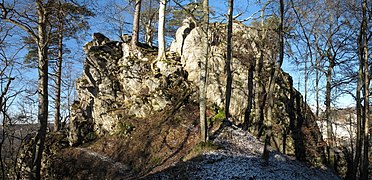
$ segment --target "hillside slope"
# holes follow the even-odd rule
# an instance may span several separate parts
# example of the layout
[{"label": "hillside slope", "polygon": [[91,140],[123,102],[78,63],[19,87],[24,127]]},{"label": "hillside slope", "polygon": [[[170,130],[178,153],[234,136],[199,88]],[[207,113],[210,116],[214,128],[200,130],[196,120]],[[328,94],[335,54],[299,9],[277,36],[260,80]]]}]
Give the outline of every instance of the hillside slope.
[{"label": "hillside slope", "polygon": [[310,179],[314,180],[318,179],[331,180],[340,178],[331,171],[325,168],[316,169],[311,167],[307,164],[298,161],[293,158],[282,154],[275,151],[271,151],[269,162],[268,165],[264,163],[261,157],[264,145],[248,132],[243,131],[239,128],[231,126],[227,126],[220,131],[213,139],[213,143],[220,146],[220,149],[204,153],[187,161],[178,163],[171,167],[162,171],[147,176],[142,179],[276,179],[291,180]]},{"label": "hillside slope", "polygon": [[[270,149],[270,156],[268,164],[265,164],[261,157],[263,149],[263,143],[258,140],[251,134],[234,125],[226,125],[223,123],[219,128],[212,131],[211,142],[209,146],[214,146],[211,148],[206,147],[202,148],[196,142],[198,141],[197,130],[190,126],[192,124],[185,124],[184,130],[190,132],[189,136],[185,138],[183,142],[172,144],[172,141],[161,142],[161,139],[181,139],[183,133],[175,134],[173,133],[182,130],[179,128],[174,129],[172,134],[161,130],[157,135],[154,134],[151,139],[144,138],[138,134],[134,133],[126,138],[110,137],[103,137],[94,142],[84,146],[64,148],[51,160],[47,178],[52,179],[151,179],[279,179],[292,180],[310,179],[315,180],[322,179],[326,180],[341,179],[332,171],[324,167],[320,168],[316,168],[307,163],[298,161],[293,157],[288,156],[274,150]],[[152,125],[148,124],[148,129],[155,129]],[[187,123],[183,120],[182,124]],[[169,146],[175,146],[173,149]],[[162,148],[156,149],[157,146]]]},{"label": "hillside slope", "polygon": [[[199,28],[185,24],[177,31],[176,40],[171,47],[180,47],[166,53],[166,59],[157,60],[156,48],[141,44],[133,50],[128,42],[111,41],[100,33],[94,33],[93,40],[84,46],[87,55],[82,75],[76,82],[78,98],[73,104],[68,130],[59,136],[50,135],[46,145],[42,171],[46,178],[55,179],[100,179],[163,178],[222,178],[277,177],[284,172],[290,177],[301,179],[307,176],[312,178],[317,176],[310,174],[324,174],[323,171],[312,169],[283,155],[273,153],[270,163],[266,165],[261,163],[262,144],[247,132],[237,129],[222,129],[213,133],[225,116],[223,108],[225,83],[224,64],[225,42],[216,36],[225,29],[223,24],[213,24],[211,29],[213,42],[209,56],[208,104],[206,112],[211,140],[221,148],[196,157],[190,156],[199,146],[199,97],[198,86],[199,62],[204,59],[205,49],[200,40],[204,37]],[[308,109],[300,93],[293,88],[292,78],[286,72],[281,72],[276,82],[275,97],[275,118],[271,119],[273,125],[272,129],[274,134],[271,145],[275,150],[294,157],[298,160],[309,163],[313,167],[321,167],[324,159],[324,144],[313,114]],[[234,57],[232,63],[234,75],[232,91],[231,118],[232,124],[241,124],[244,119],[249,119],[249,129],[255,136],[264,137],[266,119],[263,115],[265,108],[265,82],[267,82],[267,74],[271,67],[269,59],[263,62],[262,72],[252,72],[263,78],[256,81],[247,73],[256,58],[254,45],[257,33],[242,25],[235,24],[235,36],[242,39],[241,43],[234,44],[234,50],[241,52]],[[27,152],[23,153],[22,172],[26,178],[32,163],[33,144],[31,140],[24,148]],[[259,86],[254,90],[257,101],[253,107],[248,106],[248,81]],[[338,178],[327,171],[327,179]],[[185,28],[189,28],[189,34],[185,34]],[[179,163],[180,159],[186,159],[185,163]],[[255,113],[256,109],[261,112],[261,116]],[[282,167],[277,164],[288,164]],[[54,137],[61,137],[55,141]],[[177,166],[169,168],[172,164]]]}]

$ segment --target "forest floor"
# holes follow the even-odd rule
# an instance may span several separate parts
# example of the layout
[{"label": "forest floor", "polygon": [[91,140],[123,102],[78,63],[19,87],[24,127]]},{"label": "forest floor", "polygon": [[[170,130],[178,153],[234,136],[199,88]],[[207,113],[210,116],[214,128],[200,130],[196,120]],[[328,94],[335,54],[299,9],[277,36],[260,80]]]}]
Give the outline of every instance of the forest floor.
[{"label": "forest floor", "polygon": [[232,126],[227,126],[222,129],[212,138],[212,142],[220,147],[216,150],[203,153],[189,160],[177,163],[166,169],[143,177],[143,179],[281,179],[286,180],[313,179],[322,179],[326,180],[341,179],[334,173],[325,167],[321,168],[314,168],[305,163],[297,161],[293,158],[275,151],[271,151],[269,161],[267,164],[262,160],[261,156],[263,149],[263,143],[259,141],[249,133],[244,131],[239,128]]}]

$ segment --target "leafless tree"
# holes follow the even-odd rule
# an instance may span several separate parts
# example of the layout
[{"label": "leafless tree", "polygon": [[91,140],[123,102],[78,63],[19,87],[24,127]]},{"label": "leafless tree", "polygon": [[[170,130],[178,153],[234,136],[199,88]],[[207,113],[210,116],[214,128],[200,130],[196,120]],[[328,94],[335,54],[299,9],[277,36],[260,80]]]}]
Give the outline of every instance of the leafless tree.
[{"label": "leafless tree", "polygon": [[165,58],[165,24],[166,8],[167,0],[160,0],[159,11],[159,15],[158,32],[158,55],[157,59],[160,60]]},{"label": "leafless tree", "polygon": [[15,25],[10,25],[2,24],[0,27],[0,75],[0,120],[1,124],[0,129],[0,161],[1,179],[15,179],[16,165],[20,141],[22,137],[14,130],[18,127],[15,124],[13,109],[17,97],[19,97],[23,91],[23,87],[15,87],[18,85],[11,85],[16,83],[22,79],[21,70],[22,65],[17,62],[17,58],[19,53],[24,49],[24,46],[20,46],[16,43],[9,43],[11,37],[14,37]]},{"label": "leafless tree", "polygon": [[369,60],[368,45],[368,41],[370,37],[367,36],[368,27],[367,4],[367,0],[362,0],[362,20],[359,37],[358,42],[359,56],[360,60],[360,64],[363,64],[363,75],[362,81],[364,87],[363,92],[364,97],[363,98],[364,105],[361,125],[362,125],[360,136],[363,137],[363,153],[361,166],[361,170],[360,179],[364,179],[367,180],[369,175],[369,143],[370,145],[369,137],[369,124],[371,123],[370,116],[370,109],[369,111],[370,103],[369,105],[370,89],[369,87],[370,83],[370,77],[369,73],[370,69]]},{"label": "leafless tree", "polygon": [[270,76],[268,90],[268,107],[267,114],[266,129],[267,127],[265,141],[264,145],[263,158],[267,163],[269,159],[269,152],[268,147],[270,144],[272,133],[272,123],[274,116],[273,117],[274,105],[274,96],[273,96],[275,88],[276,79],[278,78],[284,58],[284,29],[283,31],[284,23],[284,4],[283,0],[280,0],[279,7],[279,24],[278,28],[279,46],[279,57],[278,62],[275,63]]},{"label": "leafless tree", "polygon": [[[15,8],[8,7],[8,4],[3,1],[0,4],[1,11],[2,17],[1,15],[2,20],[6,21],[15,25],[23,29],[33,38],[37,45],[38,59],[38,118],[40,125],[38,133],[36,137],[36,150],[34,154],[33,161],[33,166],[30,175],[30,179],[41,179],[40,175],[42,154],[44,147],[45,139],[47,131],[48,113],[48,46],[49,48],[48,41],[49,32],[48,29],[48,20],[50,13],[48,7],[50,4],[50,2],[44,2],[40,0],[36,0],[35,4],[36,16],[37,19],[36,24],[32,15],[18,12]],[[21,19],[26,21],[19,20]]]},{"label": "leafless tree", "polygon": [[206,102],[207,86],[207,70],[208,66],[209,46],[208,38],[209,24],[209,2],[208,0],[204,0],[203,3],[203,8],[204,16],[202,24],[202,29],[205,37],[204,38],[204,47],[206,47],[204,57],[206,58],[200,61],[200,82],[199,86],[200,100],[200,121],[201,135],[200,140],[205,143],[208,139],[207,125],[206,116],[206,108],[207,100]]},{"label": "leafless tree", "polygon": [[227,77],[226,82],[226,95],[225,110],[225,114],[227,119],[229,118],[230,100],[231,99],[232,83],[233,79],[231,69],[232,52],[232,48],[233,20],[233,16],[234,0],[228,0],[228,17],[227,36],[227,45],[226,68],[226,73]]},{"label": "leafless tree", "polygon": [[135,11],[133,19],[132,37],[131,44],[133,49],[136,49],[139,41],[140,20],[141,10],[141,6],[142,0],[135,0]]}]

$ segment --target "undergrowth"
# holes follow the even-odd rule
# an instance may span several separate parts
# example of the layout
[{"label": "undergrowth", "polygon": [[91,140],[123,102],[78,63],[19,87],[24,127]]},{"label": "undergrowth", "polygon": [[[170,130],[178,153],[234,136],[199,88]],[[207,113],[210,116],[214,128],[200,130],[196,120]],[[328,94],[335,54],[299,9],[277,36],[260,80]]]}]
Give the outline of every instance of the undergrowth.
[{"label": "undergrowth", "polygon": [[181,160],[186,161],[187,161],[192,159],[207,152],[208,152],[220,149],[221,147],[217,145],[212,143],[211,141],[206,141],[208,142],[201,142],[195,145],[193,149]]}]

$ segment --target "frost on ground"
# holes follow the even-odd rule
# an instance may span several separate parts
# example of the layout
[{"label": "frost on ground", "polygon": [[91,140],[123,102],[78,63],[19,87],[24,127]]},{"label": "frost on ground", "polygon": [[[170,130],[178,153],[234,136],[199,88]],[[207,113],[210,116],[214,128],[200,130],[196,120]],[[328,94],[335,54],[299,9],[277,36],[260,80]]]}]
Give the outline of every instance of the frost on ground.
[{"label": "frost on ground", "polygon": [[235,127],[227,126],[222,129],[215,137],[212,137],[213,143],[222,147],[221,149],[206,153],[188,161],[179,163],[161,172],[145,177],[145,179],[256,179],[273,179],[294,180],[307,179],[311,180],[320,179],[328,180],[337,179],[341,179],[331,171],[325,168],[319,169],[313,168],[302,162],[297,161],[292,158],[277,152],[271,151],[269,163],[265,164],[261,157],[263,149],[263,143],[262,143],[249,133]]}]

